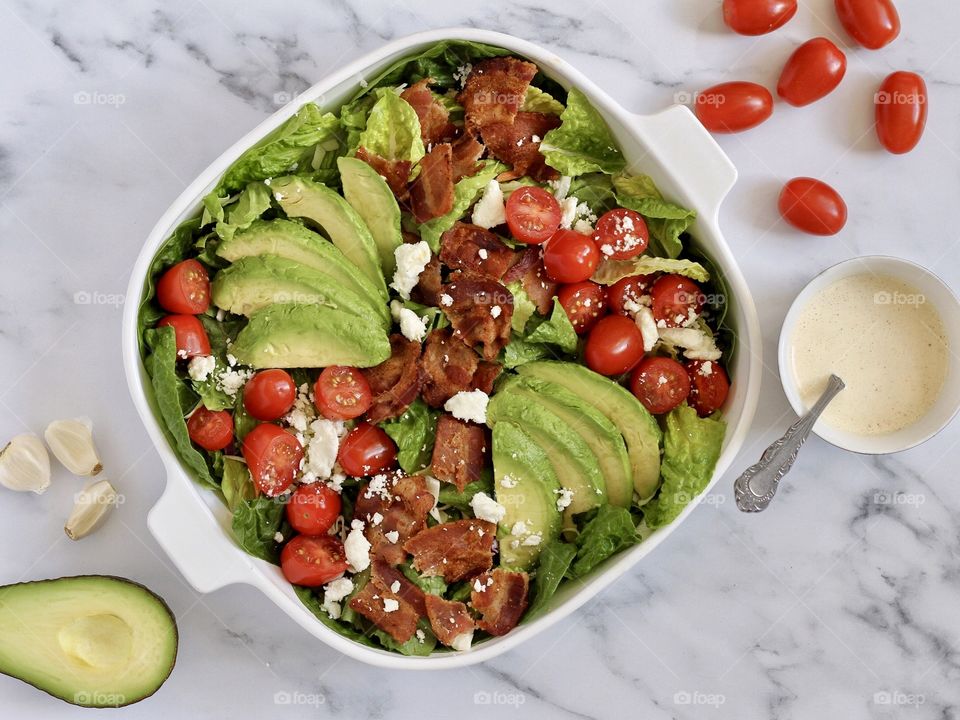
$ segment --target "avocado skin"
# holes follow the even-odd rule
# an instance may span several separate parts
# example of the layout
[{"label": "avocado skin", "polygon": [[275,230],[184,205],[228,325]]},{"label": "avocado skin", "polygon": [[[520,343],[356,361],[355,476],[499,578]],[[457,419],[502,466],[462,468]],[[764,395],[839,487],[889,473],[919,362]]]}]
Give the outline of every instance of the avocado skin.
[{"label": "avocado skin", "polygon": [[395,196],[383,177],[367,163],[354,157],[343,156],[337,159],[344,197],[363,219],[375,241],[380,258],[381,268],[385,276],[392,277],[396,268],[395,249],[403,242],[401,228],[401,212]]},{"label": "avocado skin", "polygon": [[38,684],[26,680],[0,665],[0,673],[16,679],[38,689],[50,696],[79,707],[126,707],[150,697],[160,689],[172,672],[176,662],[179,646],[179,632],[174,613],[164,599],[142,584],[127,578],[110,575],[78,575],[22,582],[0,586],[0,612],[2,612],[4,594],[9,591],[22,592],[34,586],[73,581],[103,581],[107,583],[122,583],[144,593],[157,603],[170,620],[169,632],[172,636],[172,655],[168,666],[154,688],[146,693],[133,698],[127,702],[103,706],[93,705],[82,705],[65,698]]}]

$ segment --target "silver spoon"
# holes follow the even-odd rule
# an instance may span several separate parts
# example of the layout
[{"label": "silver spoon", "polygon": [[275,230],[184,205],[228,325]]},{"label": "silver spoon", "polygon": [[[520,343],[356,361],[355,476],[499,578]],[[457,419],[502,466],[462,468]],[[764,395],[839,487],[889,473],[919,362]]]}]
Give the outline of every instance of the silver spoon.
[{"label": "silver spoon", "polygon": [[809,412],[792,425],[781,438],[775,441],[766,449],[758,462],[747,469],[734,483],[737,507],[744,512],[759,512],[765,510],[772,500],[782,479],[792,467],[801,447],[808,437],[819,417],[831,401],[846,385],[837,375],[831,375],[826,388],[821,396]]}]

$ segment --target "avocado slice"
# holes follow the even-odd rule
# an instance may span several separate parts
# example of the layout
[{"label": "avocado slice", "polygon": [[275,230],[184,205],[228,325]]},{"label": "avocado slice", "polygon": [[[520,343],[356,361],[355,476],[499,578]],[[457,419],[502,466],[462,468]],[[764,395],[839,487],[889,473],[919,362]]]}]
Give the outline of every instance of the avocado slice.
[{"label": "avocado slice", "polygon": [[350,314],[323,305],[291,303],[269,305],[252,313],[246,326],[241,330],[231,348],[231,353],[242,363],[257,368],[274,368],[327,367],[333,365],[343,365],[357,367],[372,367],[386,360],[392,354],[386,331],[378,319]]},{"label": "avocado slice", "polygon": [[492,431],[492,451],[496,500],[507,509],[498,532],[501,566],[517,570],[527,570],[535,564],[542,549],[559,536],[561,525],[561,514],[556,505],[560,484],[547,455],[524,429],[512,422],[500,421],[495,424]]},{"label": "avocado slice", "polygon": [[289,176],[272,179],[270,186],[279,205],[289,217],[302,217],[314,223],[324,230],[332,242],[375,286],[385,302],[388,296],[375,241],[361,217],[340,194],[320,183],[299,176]]},{"label": "avocado slice", "polygon": [[662,433],[653,415],[626,389],[607,378],[577,364],[559,361],[537,361],[522,365],[517,370],[522,376],[541,379],[561,385],[601,412],[617,426],[625,441],[629,455],[634,488],[641,504],[647,501],[655,494],[660,482],[660,448]]},{"label": "avocado slice", "polygon": [[268,221],[255,220],[248,229],[236,233],[232,238],[223,240],[217,248],[217,254],[232,263],[246,257],[260,255],[274,255],[289,259],[323,272],[334,278],[345,287],[379,305],[385,304],[383,295],[335,245],[319,234],[294,221],[280,218]]},{"label": "avocado slice", "polygon": [[175,618],[163,600],[140,584],[122,578],[107,576],[77,576],[0,586],[0,672],[23,681],[53,696],[72,704],[88,707],[112,707],[132,704],[153,694],[170,675],[177,656],[178,634]]},{"label": "avocado slice", "polygon": [[391,321],[389,309],[385,304],[372,302],[340,284],[337,279],[324,272],[292,260],[273,255],[243,257],[217,273],[211,285],[211,299],[215,306],[235,314],[248,316],[260,308],[276,303],[319,304],[363,317],[379,317],[384,327],[389,327]]},{"label": "avocado slice", "polygon": [[387,277],[392,277],[396,267],[395,250],[402,242],[400,209],[395,196],[383,177],[367,163],[354,157],[340,157],[337,161],[340,174],[344,197],[363,219],[375,242],[379,253],[382,272]]}]

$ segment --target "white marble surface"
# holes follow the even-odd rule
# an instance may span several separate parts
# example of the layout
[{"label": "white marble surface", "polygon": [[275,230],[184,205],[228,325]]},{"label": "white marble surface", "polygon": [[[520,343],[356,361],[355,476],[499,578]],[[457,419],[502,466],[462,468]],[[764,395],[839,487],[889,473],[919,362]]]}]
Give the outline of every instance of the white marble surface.
[{"label": "white marble surface", "polygon": [[[813,439],[772,511],[752,518],[736,512],[726,477],[711,500],[643,564],[558,629],[486,665],[440,674],[386,673],[343,658],[303,633],[252,588],[232,587],[201,598],[171,567],[145,528],[145,513],[162,491],[164,473],[126,393],[121,370],[119,296],[145,233],[184,185],[226,147],[288,97],[385,40],[428,27],[464,24],[504,30],[554,48],[633,111],[656,111],[671,103],[675,95],[734,77],[772,84],[795,43],[821,33],[845,42],[828,0],[801,0],[800,15],[782,31],[756,40],[728,34],[719,19],[719,0],[444,2],[288,2],[242,5],[218,0],[113,3],[0,0],[0,248],[0,437],[42,428],[53,417],[87,414],[95,421],[105,464],[127,501],[99,534],[73,545],[60,530],[80,482],[59,470],[44,497],[1,493],[0,582],[91,572],[132,576],[162,594],[176,611],[182,637],[174,674],[156,696],[111,717],[508,717],[779,718],[960,717],[960,498],[958,424],[921,448],[888,458],[853,457]],[[958,289],[957,230],[960,211],[960,5],[901,1],[904,34],[882,52],[853,51],[844,85],[826,101],[802,111],[779,104],[774,119],[755,131],[719,141],[740,169],[740,180],[721,212],[724,228],[758,301],[768,361],[756,423],[736,468],[748,465],[791,416],[773,362],[779,325],[794,294],[821,268],[861,253],[895,253],[933,267]],[[897,68],[923,72],[932,95],[928,131],[917,152],[899,159],[882,153],[871,129],[871,97],[882,76]],[[852,218],[842,235],[825,240],[801,236],[778,222],[775,204],[781,182],[798,174],[824,177],[846,195]],[[0,678],[0,717],[89,717],[10,679]],[[289,706],[275,704],[275,693],[300,693]]]}]

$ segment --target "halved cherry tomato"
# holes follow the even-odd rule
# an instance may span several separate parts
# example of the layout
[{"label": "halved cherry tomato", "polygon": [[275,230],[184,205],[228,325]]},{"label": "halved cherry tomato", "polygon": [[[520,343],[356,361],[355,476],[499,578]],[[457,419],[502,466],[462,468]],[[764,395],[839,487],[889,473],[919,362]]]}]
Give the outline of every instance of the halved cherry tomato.
[{"label": "halved cherry tomato", "polygon": [[191,415],[186,422],[189,436],[193,442],[206,450],[213,452],[226,448],[233,440],[234,423],[231,414],[227,410],[211,411],[201,404]]},{"label": "halved cherry tomato", "polygon": [[690,379],[684,366],[674,359],[667,357],[647,357],[632,372],[630,380],[630,390],[650,413],[657,414],[666,413],[683,403],[689,395],[691,387]]},{"label": "halved cherry tomato", "polygon": [[158,327],[173,327],[176,339],[177,356],[180,360],[197,356],[211,355],[211,348],[208,337],[200,321],[193,315],[186,315],[179,314],[166,316],[158,322]]},{"label": "halved cherry tomato", "polygon": [[723,18],[726,25],[739,34],[754,36],[769,33],[783,26],[795,15],[798,5],[797,0],[723,0]]},{"label": "halved cherry tomato", "polygon": [[901,25],[898,13],[892,0],[835,0],[836,12],[841,23],[849,35],[863,47],[874,50],[883,47],[893,41],[899,34]]},{"label": "halved cherry tomato", "polygon": [[793,106],[806,106],[826,96],[840,84],[846,72],[846,58],[844,53],[827,38],[819,37],[810,40],[798,47],[790,57],[782,71],[777,88],[778,95]]},{"label": "halved cherry tomato", "polygon": [[327,535],[318,537],[299,535],[289,541],[281,552],[281,569],[286,579],[292,584],[307,587],[318,587],[326,584],[343,574],[347,568],[347,562],[343,544],[339,538]]},{"label": "halved cherry tomato", "polygon": [[595,271],[601,260],[600,251],[591,237],[575,231],[562,229],[557,231],[549,240],[543,249],[543,262],[548,278],[559,283],[575,283],[589,279]]},{"label": "halved cherry tomato", "polygon": [[779,198],[779,210],[784,219],[793,226],[807,233],[824,236],[837,234],[844,226],[847,219],[847,208],[841,196],[829,185],[813,178],[802,177],[790,180],[783,189]]},{"label": "halved cherry tomato", "polygon": [[699,314],[705,301],[705,297],[702,291],[696,283],[690,279],[679,275],[663,275],[654,284],[651,289],[652,301],[652,313],[659,326],[661,322],[667,327],[680,327],[695,315]]},{"label": "halved cherry tomato", "polygon": [[327,485],[322,483],[316,483],[308,485],[300,485],[292,495],[286,507],[286,517],[291,526],[298,532],[307,535],[323,535],[333,526],[340,514],[342,505],[341,497],[337,492]]},{"label": "halved cherry tomato", "polygon": [[705,417],[710,415],[720,408],[726,400],[730,385],[728,377],[722,366],[717,361],[705,361],[695,360],[687,363],[686,368],[690,380],[691,388],[688,400],[689,405],[696,410],[700,417]]},{"label": "halved cherry tomato", "polygon": [[562,213],[559,203],[553,195],[542,188],[527,186],[514,191],[507,200],[505,207],[506,222],[513,237],[520,242],[528,244],[541,244],[550,238],[559,228]]},{"label": "halved cherry tomato", "polygon": [[325,418],[333,420],[344,420],[358,417],[367,411],[373,403],[372,391],[366,378],[358,369],[344,366],[331,366],[324,369],[314,385],[315,403],[318,410]]},{"label": "halved cherry tomato", "polygon": [[773,97],[765,87],[751,82],[735,81],[720,84],[709,88],[698,93],[695,100],[695,114],[708,131],[716,133],[732,133],[744,131],[757,126],[769,118],[773,111]]},{"label": "halved cherry tomato", "polygon": [[244,388],[243,398],[244,406],[251,416],[262,421],[270,421],[278,419],[290,411],[296,398],[296,386],[290,374],[281,369],[270,369],[257,372],[247,383]]},{"label": "halved cherry tomato", "polygon": [[270,423],[263,423],[258,425],[244,437],[242,445],[242,454],[247,463],[256,485],[261,493],[273,497],[281,494],[291,485],[303,459],[303,448],[298,439],[278,426]]},{"label": "halved cherry tomato", "polygon": [[612,312],[623,315],[630,315],[626,307],[629,302],[638,303],[641,296],[648,292],[653,282],[653,277],[649,275],[637,275],[623,278],[608,288],[607,296]]},{"label": "halved cherry tomato", "polygon": [[642,334],[636,324],[629,318],[619,315],[610,315],[599,320],[588,336],[584,350],[584,358],[588,367],[601,374],[610,376],[619,375],[632,369],[644,356],[644,346]]},{"label": "halved cherry tomato", "polygon": [[376,474],[395,466],[397,451],[396,445],[386,432],[377,426],[362,422],[352,429],[341,442],[337,460],[349,476],[362,477]]},{"label": "halved cherry tomato", "polygon": [[923,134],[927,118],[928,97],[926,85],[922,77],[914,73],[901,71],[892,73],[883,81],[875,98],[875,109],[878,139],[890,153],[901,154],[911,151],[919,142]]},{"label": "halved cherry tomato", "polygon": [[606,289],[602,286],[590,281],[584,281],[562,286],[557,293],[557,297],[577,333],[582,334],[590,330],[605,313],[607,308]]},{"label": "halved cherry tomato", "polygon": [[188,259],[174,265],[163,274],[157,283],[156,294],[158,302],[164,310],[173,313],[194,315],[206,312],[210,302],[210,281],[206,270],[202,264],[194,259]]},{"label": "halved cherry tomato", "polygon": [[646,222],[639,213],[625,208],[617,208],[604,213],[597,222],[593,239],[603,255],[614,260],[627,260],[642,254],[647,248],[649,244],[649,233]]}]

